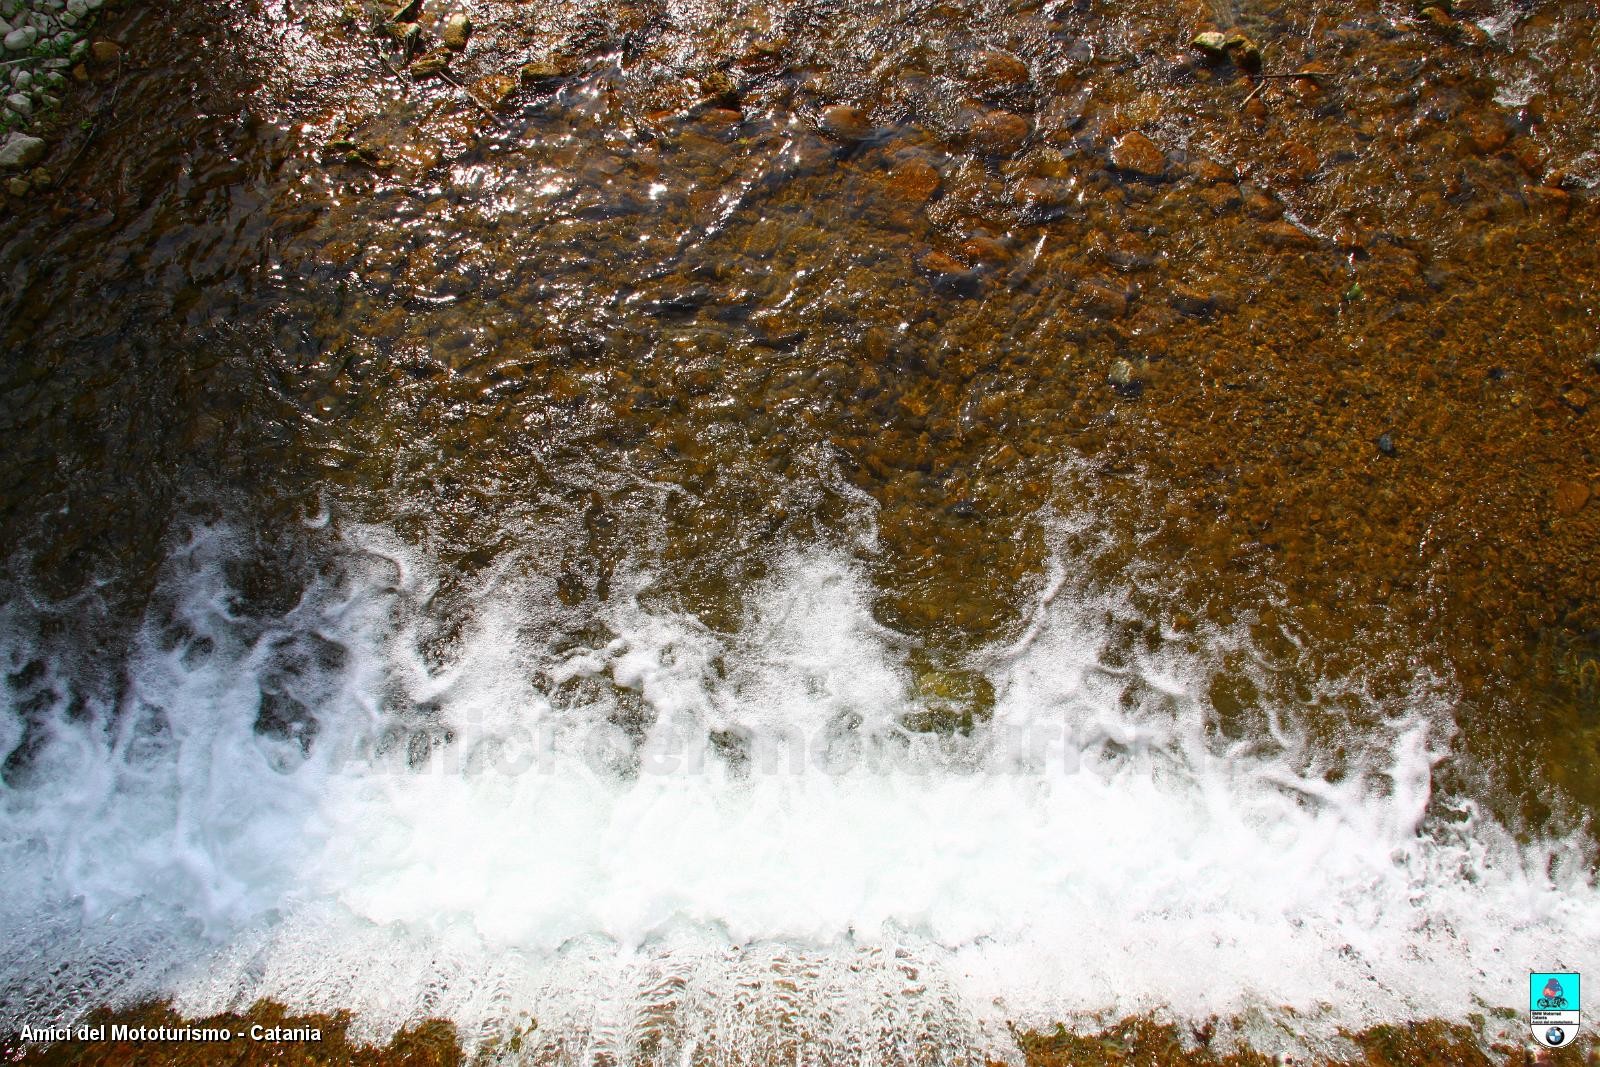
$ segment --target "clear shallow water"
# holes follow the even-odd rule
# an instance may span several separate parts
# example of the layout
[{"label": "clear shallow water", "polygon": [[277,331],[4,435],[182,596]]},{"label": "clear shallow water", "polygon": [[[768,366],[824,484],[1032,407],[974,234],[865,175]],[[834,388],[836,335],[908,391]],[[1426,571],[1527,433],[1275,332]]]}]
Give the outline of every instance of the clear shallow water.
[{"label": "clear shallow water", "polygon": [[[1528,966],[1585,968],[1600,950],[1600,905],[1583,836],[1517,843],[1469,800],[1433,794],[1434,769],[1451,754],[1451,684],[1420,674],[1391,698],[1372,698],[1359,676],[1328,680],[1300,700],[1282,698],[1284,664],[1237,632],[1126,636],[1139,615],[1127,598],[1084,579],[1081,559],[1055,556],[1019,639],[977,651],[966,666],[994,687],[992,715],[964,734],[907,731],[934,683],[912,666],[914,642],[874,622],[861,569],[844,554],[820,550],[777,559],[732,632],[644,606],[645,571],[579,636],[537,571],[441,598],[431,563],[382,529],[347,525],[332,538],[324,574],[282,615],[243,615],[223,569],[238,547],[223,528],[200,529],[167,562],[155,609],[120,664],[115,694],[92,691],[37,655],[23,600],[6,610],[7,748],[28,737],[8,765],[0,826],[6,861],[0,987],[7,1019],[67,1018],[93,1004],[160,995],[196,1016],[274,997],[299,1010],[352,1009],[372,1036],[434,1014],[457,1021],[470,1045],[539,1023],[528,1047],[573,1062],[716,1049],[736,1059],[802,1047],[807,1063],[867,1047],[885,1063],[1005,1049],[1005,1025],[1127,1016],[1235,1017],[1263,1048],[1332,1038],[1339,1028],[1512,1005]],[[1231,652],[1258,689],[1262,728],[1240,733],[1209,695]],[[1318,716],[1355,704],[1331,742],[1314,739]]]}]

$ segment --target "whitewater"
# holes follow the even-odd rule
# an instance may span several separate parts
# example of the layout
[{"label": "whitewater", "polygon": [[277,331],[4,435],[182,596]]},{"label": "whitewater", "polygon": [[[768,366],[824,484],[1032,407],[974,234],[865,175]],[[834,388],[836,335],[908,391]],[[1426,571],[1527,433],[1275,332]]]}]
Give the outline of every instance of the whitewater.
[{"label": "whitewater", "polygon": [[[246,613],[225,574],[240,547],[225,526],[195,528],[172,552],[150,610],[108,680],[91,681],[41,623],[63,609],[18,592],[0,612],[0,753],[0,1021],[13,1027],[67,1024],[95,1006],[161,998],[195,1019],[271,997],[298,1011],[354,1011],[357,1036],[380,1038],[422,1017],[453,1020],[470,1050],[518,1034],[523,1057],[539,1062],[963,1062],[1017,1059],[1010,1027],[1096,1026],[1134,1013],[1181,1021],[1212,1018],[1263,1050],[1332,1048],[1342,1027],[1517,1009],[1528,970],[1600,970],[1600,905],[1586,833],[1520,841],[1470,796],[1440,795],[1434,784],[1452,757],[1452,684],[1419,668],[1401,696],[1375,694],[1356,672],[1304,693],[1239,625],[1129,643],[1118,636],[1140,611],[1060,551],[1031,591],[1017,632],[963,664],[994,689],[993,709],[967,732],[915,733],[903,724],[927,702],[911,664],[915,641],[874,621],[870,580],[848,551],[788,551],[747,595],[743,625],[723,633],[654,600],[650,566],[634,566],[610,602],[577,628],[536,567],[500,568],[463,595],[445,595],[428,556],[383,528],[348,523],[331,536],[337,557],[286,612]],[[1222,729],[1210,685],[1225,660],[1262,694],[1251,729]],[[1313,725],[1332,708],[1360,707],[1359,724],[1330,733]]]}]

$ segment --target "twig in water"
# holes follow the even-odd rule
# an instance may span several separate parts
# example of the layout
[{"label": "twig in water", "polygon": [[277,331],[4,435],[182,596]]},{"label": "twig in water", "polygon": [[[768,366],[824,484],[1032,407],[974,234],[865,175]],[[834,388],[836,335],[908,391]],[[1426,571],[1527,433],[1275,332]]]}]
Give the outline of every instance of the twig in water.
[{"label": "twig in water", "polygon": [[1282,73],[1256,73],[1251,76],[1255,83],[1254,88],[1240,104],[1239,109],[1243,109],[1263,91],[1268,81],[1273,80],[1287,80],[1302,79],[1318,80],[1333,77],[1323,71],[1301,70],[1301,71]]},{"label": "twig in water", "polygon": [[117,75],[110,101],[103,107],[97,109],[83,140],[64,170],[70,172],[99,132],[101,114],[114,111],[122,88],[124,63],[122,55],[119,51],[117,58]]},{"label": "twig in water", "polygon": [[386,70],[396,78],[401,84],[403,89],[408,88],[406,80],[401,71],[396,69],[388,62],[387,58],[380,53],[378,57],[380,62]]},{"label": "twig in water", "polygon": [[505,128],[505,123],[487,106],[478,99],[473,92],[460,82],[447,70],[442,69],[438,71],[438,75],[450,84],[461,90],[470,102],[478,108],[487,117],[499,127]]}]

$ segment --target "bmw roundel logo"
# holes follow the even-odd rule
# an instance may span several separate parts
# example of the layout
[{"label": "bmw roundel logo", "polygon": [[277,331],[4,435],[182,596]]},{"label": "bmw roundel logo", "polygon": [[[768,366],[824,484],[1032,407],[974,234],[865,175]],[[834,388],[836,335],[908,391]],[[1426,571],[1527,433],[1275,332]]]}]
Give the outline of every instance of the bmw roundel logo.
[{"label": "bmw roundel logo", "polygon": [[1552,1026],[1547,1029],[1545,1036],[1547,1044],[1552,1047],[1561,1045],[1565,1039],[1565,1034],[1563,1029],[1558,1026]]}]

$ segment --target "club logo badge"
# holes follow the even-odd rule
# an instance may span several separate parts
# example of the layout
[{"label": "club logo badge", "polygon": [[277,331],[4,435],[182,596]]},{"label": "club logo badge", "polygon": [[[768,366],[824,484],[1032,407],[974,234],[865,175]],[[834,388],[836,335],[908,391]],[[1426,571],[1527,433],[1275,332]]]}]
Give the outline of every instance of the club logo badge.
[{"label": "club logo badge", "polygon": [[1573,1042],[1579,1025],[1581,996],[1580,974],[1576,972],[1533,972],[1530,976],[1530,1024],[1534,1039],[1547,1048],[1563,1047]]}]

